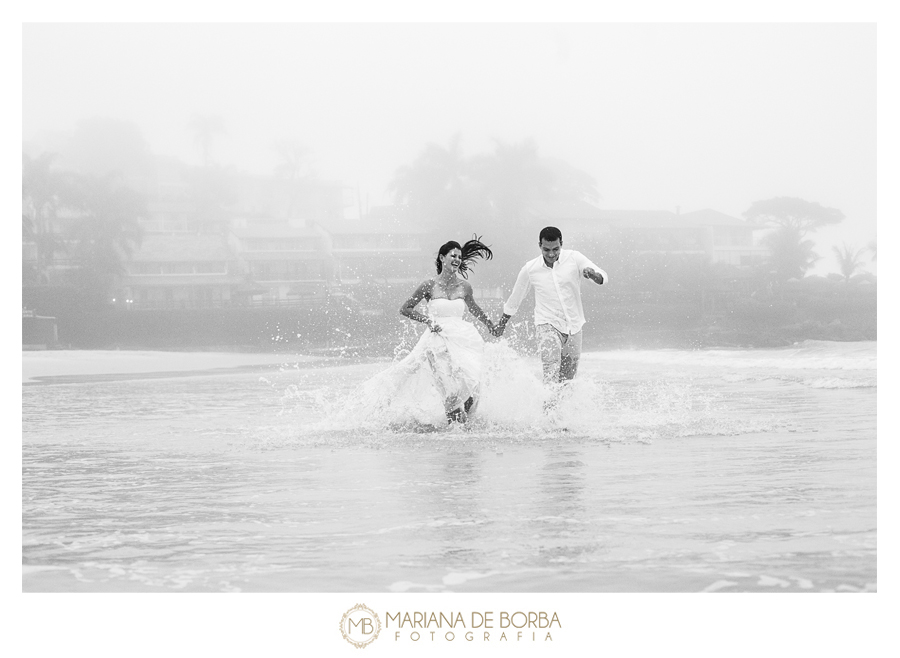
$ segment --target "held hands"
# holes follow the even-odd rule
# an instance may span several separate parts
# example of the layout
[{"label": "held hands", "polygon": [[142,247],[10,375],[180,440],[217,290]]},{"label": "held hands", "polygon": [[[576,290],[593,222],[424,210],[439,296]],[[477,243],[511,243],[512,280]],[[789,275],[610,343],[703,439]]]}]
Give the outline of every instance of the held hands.
[{"label": "held hands", "polygon": [[496,337],[501,337],[503,334],[509,317],[504,314],[496,325],[490,328],[491,330],[491,334]]}]

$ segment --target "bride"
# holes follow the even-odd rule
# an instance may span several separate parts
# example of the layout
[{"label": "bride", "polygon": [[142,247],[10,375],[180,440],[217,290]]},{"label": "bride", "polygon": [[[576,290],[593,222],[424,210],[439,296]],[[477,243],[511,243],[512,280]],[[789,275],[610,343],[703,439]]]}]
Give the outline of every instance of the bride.
[{"label": "bride", "polygon": [[[466,308],[493,333],[494,325],[474,300],[472,287],[466,280],[470,261],[477,257],[492,259],[492,251],[476,237],[462,245],[454,241],[449,241],[440,247],[435,263],[437,275],[419,285],[400,310],[401,314],[413,320],[426,323],[431,331],[423,335],[406,359],[425,360],[432,373],[435,386],[443,399],[448,421],[464,422],[477,403],[484,341],[473,325],[462,319]],[[427,315],[416,311],[416,305],[425,300]]]},{"label": "bride", "polygon": [[[383,410],[389,408],[396,414],[411,415],[421,422],[428,422],[433,416],[426,418],[430,406],[433,411],[440,405],[448,422],[465,422],[477,406],[484,345],[483,339],[473,324],[462,319],[466,308],[493,333],[494,325],[475,301],[471,284],[466,280],[471,261],[476,258],[492,259],[492,251],[476,237],[462,245],[452,240],[440,247],[435,263],[436,276],[421,283],[401,307],[399,312],[407,318],[426,324],[428,328],[407,356],[368,382],[366,387],[380,402],[376,405]],[[415,309],[424,301],[424,313]]]}]

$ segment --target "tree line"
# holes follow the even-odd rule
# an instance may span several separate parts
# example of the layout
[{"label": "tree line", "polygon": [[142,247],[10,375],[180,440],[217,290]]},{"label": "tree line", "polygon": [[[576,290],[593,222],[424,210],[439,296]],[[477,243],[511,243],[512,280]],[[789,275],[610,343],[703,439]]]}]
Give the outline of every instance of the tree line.
[{"label": "tree line", "polygon": [[[98,117],[79,122],[71,132],[55,136],[50,142],[23,154],[22,183],[22,239],[32,249],[28,258],[23,250],[22,287],[63,290],[75,296],[77,304],[89,308],[99,308],[110,302],[126,269],[126,264],[143,240],[141,221],[149,218],[148,199],[137,189],[134,180],[151,180],[159,159],[153,155],[138,128],[127,122]],[[214,137],[225,131],[217,117],[194,117],[187,126],[204,161],[201,167],[181,167],[193,215],[191,224],[201,232],[210,230],[227,218],[226,207],[236,199],[229,171],[212,163],[210,152]]]},{"label": "tree line", "polygon": [[[57,156],[47,151],[35,156],[23,154],[23,242],[34,246],[34,258],[23,259],[23,285],[65,285],[77,289],[91,306],[106,303],[133,252],[141,243],[140,221],[148,216],[147,200],[127,184],[127,174],[148,173],[154,160],[136,127],[120,122],[97,119],[82,123],[73,134],[61,168]],[[435,250],[441,242],[489,232],[486,242],[502,242],[504,249],[496,251],[494,264],[478,274],[484,285],[503,285],[513,281],[524,254],[534,253],[537,229],[581,203],[595,204],[600,198],[595,178],[560,159],[542,155],[533,139],[512,143],[496,140],[490,152],[464,155],[461,136],[455,135],[446,146],[429,143],[412,161],[397,168],[389,187],[395,206],[407,220],[424,228]],[[764,240],[770,254],[759,273],[773,286],[803,277],[820,257],[813,249],[812,233],[822,227],[836,224],[846,219],[840,210],[793,197],[780,197],[754,202],[743,215],[748,223],[771,228]],[[594,255],[636,285],[653,288],[673,279],[685,287],[699,286],[705,278],[718,276],[723,268],[682,262],[665,254],[637,255],[625,237],[612,235],[597,243]],[[211,151],[214,137],[225,132],[220,119],[195,117],[190,123],[204,166],[186,171],[199,229],[223,221],[234,194],[223,169],[212,164]],[[275,146],[281,160],[272,174],[297,185],[313,178],[306,149],[297,140],[284,140]],[[833,248],[842,275],[848,282],[862,266],[867,253],[876,256],[873,242],[864,249],[845,244]],[[53,261],[66,261],[67,268],[50,268]]]},{"label": "tree line", "polygon": [[[450,239],[465,239],[470,233],[490,230],[492,238],[502,241],[508,250],[518,254],[536,252],[535,244],[538,228],[580,202],[595,203],[599,198],[597,182],[592,176],[560,160],[541,155],[533,140],[511,143],[496,140],[493,152],[464,156],[460,135],[454,135],[446,146],[428,144],[412,162],[397,169],[389,188],[395,203],[409,216],[429,230],[430,238],[437,244]],[[749,224],[770,229],[762,240],[770,255],[759,269],[767,285],[782,285],[789,280],[802,278],[821,257],[815,252],[811,234],[821,227],[837,224],[846,218],[841,211],[795,197],[777,197],[754,202],[742,215]],[[717,275],[723,268],[685,263],[664,254],[638,255],[626,236],[612,234],[596,244],[596,257],[622,266],[616,270],[630,272],[632,282],[654,285],[652,280],[677,270],[681,281]],[[862,268],[866,252],[875,257],[875,246],[872,242],[866,249],[844,244],[833,249],[842,274],[847,281]],[[514,277],[516,269],[505,264],[484,275],[489,285]]]},{"label": "tree line", "polygon": [[[22,230],[23,242],[34,244],[34,259],[23,259],[23,286],[53,285],[74,288],[88,306],[100,306],[106,303],[118,277],[125,273],[124,263],[141,243],[142,233],[139,221],[147,216],[147,201],[138,193],[127,186],[121,176],[110,174],[101,177],[54,168],[54,154],[45,153],[37,157],[23,156],[23,197]],[[62,268],[51,268],[52,263],[61,261],[66,265]]]}]

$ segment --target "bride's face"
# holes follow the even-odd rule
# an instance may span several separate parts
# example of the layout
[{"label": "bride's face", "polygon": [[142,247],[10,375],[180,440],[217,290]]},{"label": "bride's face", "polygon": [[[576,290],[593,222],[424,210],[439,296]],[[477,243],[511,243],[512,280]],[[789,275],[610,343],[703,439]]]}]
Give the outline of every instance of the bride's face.
[{"label": "bride's face", "polygon": [[451,273],[456,273],[459,269],[461,262],[461,249],[453,248],[442,257],[442,270]]}]

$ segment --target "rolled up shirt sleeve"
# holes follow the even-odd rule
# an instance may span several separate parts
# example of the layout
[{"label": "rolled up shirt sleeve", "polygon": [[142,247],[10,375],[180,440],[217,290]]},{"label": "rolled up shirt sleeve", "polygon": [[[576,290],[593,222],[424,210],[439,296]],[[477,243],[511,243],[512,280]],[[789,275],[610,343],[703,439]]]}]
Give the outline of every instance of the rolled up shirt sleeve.
[{"label": "rolled up shirt sleeve", "polygon": [[608,282],[609,278],[607,273],[580,252],[574,252],[576,262],[580,276],[586,268],[591,268],[600,274],[603,279],[602,283],[605,284]]},{"label": "rolled up shirt sleeve", "polygon": [[531,287],[530,278],[528,272],[528,264],[520,270],[513,289],[503,308],[503,314],[511,316],[515,315],[529,291]]}]

